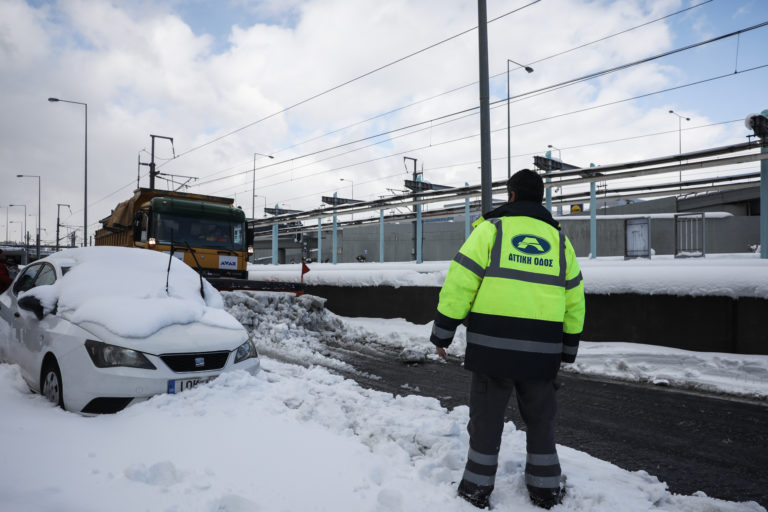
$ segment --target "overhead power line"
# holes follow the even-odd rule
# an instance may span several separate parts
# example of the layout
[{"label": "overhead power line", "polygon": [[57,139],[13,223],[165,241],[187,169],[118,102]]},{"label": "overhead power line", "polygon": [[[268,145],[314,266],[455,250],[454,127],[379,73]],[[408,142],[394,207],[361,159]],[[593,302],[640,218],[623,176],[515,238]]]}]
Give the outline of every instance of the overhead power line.
[{"label": "overhead power line", "polygon": [[[223,139],[295,108],[339,89],[373,74],[452,40],[462,36],[479,28],[476,26],[432,44],[360,75],[284,108],[281,110],[266,116],[190,149],[178,154],[176,158],[179,158]],[[520,11],[528,7],[537,3],[542,0],[534,0],[529,3],[501,15],[488,21],[488,24]],[[162,164],[157,167],[160,167],[166,164]]]},{"label": "overhead power line", "polygon": [[[300,146],[375,120],[446,95],[460,90],[469,87],[477,85],[477,81],[440,93],[402,106],[351,124],[330,131],[293,144],[273,152],[271,154],[275,154]],[[586,47],[632,31],[677,15],[702,6],[712,2],[714,0],[708,0],[634,26],[568,49],[531,62],[529,64],[536,64]],[[211,177],[231,169],[231,167],[202,177]],[[501,76],[506,73],[499,73],[490,77],[492,79]],[[490,21],[494,21],[502,17],[498,17]],[[502,16],[512,13],[508,13]]]},{"label": "overhead power line", "polygon": [[[602,70],[513,96],[508,99],[518,101],[556,90],[649,62],[678,53],[686,51],[730,37],[766,26],[768,21],[703,41],[634,61]],[[287,160],[292,162],[315,155],[393,134],[405,130],[429,124],[463,114],[473,113],[479,109],[478,105],[427,120],[410,124],[406,126],[383,132],[326,148],[321,149]],[[631,98],[610,103],[613,104],[631,100],[677,89],[700,83],[759,69],[766,66],[759,66],[743,71],[720,76]],[[245,174],[255,170],[249,169],[243,171],[199,183],[194,186],[200,186]],[[550,119],[578,112],[590,110],[597,107],[590,107],[580,110],[548,117]],[[283,164],[286,161],[282,161],[257,168],[256,170],[261,170]],[[507,97],[491,104],[497,106],[507,101]],[[536,120],[516,125],[516,127],[541,121]]]}]

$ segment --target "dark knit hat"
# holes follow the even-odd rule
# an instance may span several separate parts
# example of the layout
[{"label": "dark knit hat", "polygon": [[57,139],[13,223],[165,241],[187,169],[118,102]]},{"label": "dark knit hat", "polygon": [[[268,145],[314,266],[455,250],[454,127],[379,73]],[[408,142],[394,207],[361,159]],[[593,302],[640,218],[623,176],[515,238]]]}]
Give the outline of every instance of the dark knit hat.
[{"label": "dark knit hat", "polygon": [[509,196],[513,190],[516,194],[516,200],[526,200],[541,203],[543,199],[544,191],[544,186],[542,178],[536,172],[529,169],[522,169],[510,177],[507,183],[507,189]]}]

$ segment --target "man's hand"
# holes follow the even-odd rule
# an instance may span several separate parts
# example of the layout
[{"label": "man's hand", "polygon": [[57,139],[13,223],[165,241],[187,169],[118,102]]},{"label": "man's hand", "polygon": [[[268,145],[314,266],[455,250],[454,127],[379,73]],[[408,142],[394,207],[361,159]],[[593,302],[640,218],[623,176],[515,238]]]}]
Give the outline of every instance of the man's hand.
[{"label": "man's hand", "polygon": [[440,357],[445,360],[447,356],[446,353],[445,349],[441,347],[436,347],[436,351],[439,357]]}]

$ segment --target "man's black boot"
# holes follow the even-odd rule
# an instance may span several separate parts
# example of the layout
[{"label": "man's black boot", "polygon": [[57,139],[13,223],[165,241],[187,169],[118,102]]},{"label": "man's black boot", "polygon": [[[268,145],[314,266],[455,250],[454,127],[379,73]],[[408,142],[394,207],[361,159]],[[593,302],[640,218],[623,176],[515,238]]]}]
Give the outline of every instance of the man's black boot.
[{"label": "man's black boot", "polygon": [[467,484],[463,479],[458,486],[458,496],[472,504],[474,506],[481,509],[486,509],[490,508],[489,501],[490,495],[493,487],[487,488],[480,487],[473,484]]},{"label": "man's black boot", "polygon": [[566,493],[564,487],[560,487],[556,489],[547,489],[528,486],[529,494],[532,502],[535,506],[549,510],[556,505],[561,504]]}]

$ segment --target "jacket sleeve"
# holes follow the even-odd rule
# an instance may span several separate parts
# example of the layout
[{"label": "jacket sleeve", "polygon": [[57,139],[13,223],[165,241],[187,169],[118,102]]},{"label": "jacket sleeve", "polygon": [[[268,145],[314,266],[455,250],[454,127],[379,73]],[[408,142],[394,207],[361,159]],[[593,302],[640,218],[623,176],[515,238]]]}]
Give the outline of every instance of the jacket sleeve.
[{"label": "jacket sleeve", "polygon": [[580,338],[583,328],[585,313],[585,300],[583,279],[575,252],[570,242],[566,237],[566,262],[567,260],[565,295],[566,304],[563,328],[563,343],[562,362],[573,363],[576,358]]},{"label": "jacket sleeve", "polygon": [[483,222],[476,227],[462,246],[450,265],[445,281],[440,293],[438,305],[430,340],[435,345],[439,347],[448,347],[452,341],[456,329],[468,314],[471,308],[490,260],[490,252],[496,236],[496,227],[490,222]]}]

